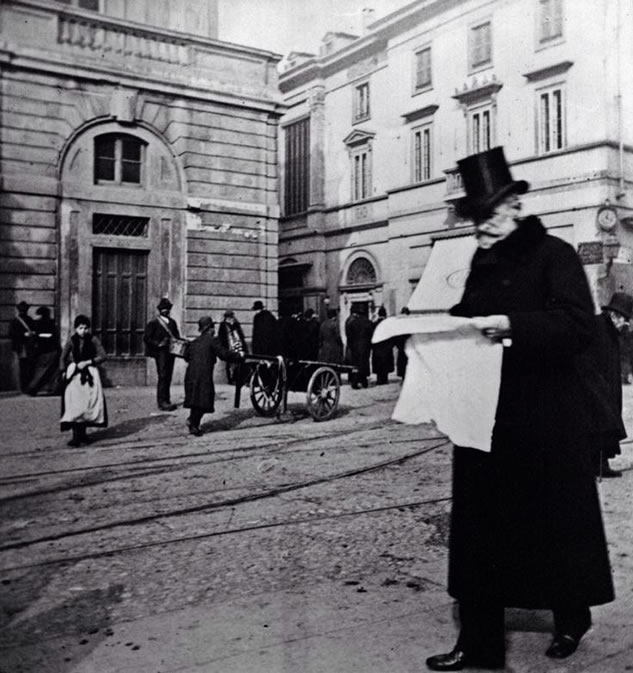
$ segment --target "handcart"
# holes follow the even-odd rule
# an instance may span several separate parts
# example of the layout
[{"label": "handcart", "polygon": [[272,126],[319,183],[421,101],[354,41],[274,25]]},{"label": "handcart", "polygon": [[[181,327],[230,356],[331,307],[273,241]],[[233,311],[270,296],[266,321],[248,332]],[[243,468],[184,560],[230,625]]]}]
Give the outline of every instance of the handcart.
[{"label": "handcart", "polygon": [[266,417],[279,416],[287,410],[287,399],[289,391],[306,393],[306,402],[308,411],[314,420],[320,422],[332,418],[336,412],[340,397],[341,377],[343,373],[352,374],[356,371],[355,367],[324,362],[289,359],[282,356],[273,356],[250,354],[243,359],[236,379],[235,390],[235,407],[239,408],[242,383],[245,379],[244,370],[250,369],[249,386],[252,406],[259,415]]}]

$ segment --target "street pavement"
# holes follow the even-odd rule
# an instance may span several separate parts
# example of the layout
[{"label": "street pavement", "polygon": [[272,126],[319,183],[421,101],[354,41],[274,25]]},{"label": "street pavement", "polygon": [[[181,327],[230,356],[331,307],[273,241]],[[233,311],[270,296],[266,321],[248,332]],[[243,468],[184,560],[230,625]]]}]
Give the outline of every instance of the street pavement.
[{"label": "street pavement", "polygon": [[[153,388],[108,388],[109,428],[92,432],[94,444],[76,449],[66,445],[70,435],[59,433],[59,397],[0,396],[0,663],[0,673],[406,673],[425,670],[425,657],[452,648],[456,631],[454,604],[445,593],[451,445],[430,426],[404,426],[389,420],[400,386],[395,380],[388,385],[355,391],[343,385],[338,415],[330,421],[316,424],[308,415],[302,394],[291,393],[288,410],[280,420],[257,417],[244,393],[240,410],[233,408],[233,388],[219,384],[216,413],[203,418],[203,437],[187,435],[184,408],[171,413],[156,412]],[[574,656],[560,663],[544,657],[552,626],[548,612],[507,610],[508,670],[515,673],[621,673],[633,670],[633,442],[624,441],[621,456],[611,464],[624,470],[623,477],[599,483],[618,599],[593,610],[594,626]],[[633,439],[633,386],[624,386],[625,422]],[[174,388],[173,400],[182,402],[182,388]]]}]

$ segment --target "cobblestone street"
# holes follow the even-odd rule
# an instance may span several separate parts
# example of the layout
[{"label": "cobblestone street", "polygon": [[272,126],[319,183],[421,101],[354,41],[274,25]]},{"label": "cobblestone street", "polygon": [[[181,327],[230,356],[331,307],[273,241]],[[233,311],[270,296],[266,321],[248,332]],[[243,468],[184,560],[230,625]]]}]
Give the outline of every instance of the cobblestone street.
[{"label": "cobblestone street", "polygon": [[[425,670],[424,657],[452,646],[455,631],[452,602],[445,592],[447,523],[450,504],[450,443],[430,427],[402,426],[389,419],[399,388],[396,383],[357,392],[344,385],[337,418],[317,424],[307,414],[303,395],[294,392],[282,421],[257,417],[244,394],[240,410],[233,409],[233,389],[220,384],[216,413],[203,419],[204,436],[193,438],[185,432],[186,409],[170,413],[155,412],[153,388],[108,389],[109,428],[93,432],[93,445],[71,449],[58,429],[59,398],[0,397],[2,428],[0,526],[0,672],[9,673],[402,673]],[[617,602],[594,609],[594,628],[573,658],[557,664],[543,657],[551,626],[549,613],[508,610],[509,670],[517,673],[618,672],[633,670],[632,521],[633,444],[626,443],[616,465],[625,469],[622,479],[605,480],[600,485],[618,594]],[[633,391],[625,386],[627,426],[633,436]],[[182,389],[175,388],[174,401],[182,401]]]}]

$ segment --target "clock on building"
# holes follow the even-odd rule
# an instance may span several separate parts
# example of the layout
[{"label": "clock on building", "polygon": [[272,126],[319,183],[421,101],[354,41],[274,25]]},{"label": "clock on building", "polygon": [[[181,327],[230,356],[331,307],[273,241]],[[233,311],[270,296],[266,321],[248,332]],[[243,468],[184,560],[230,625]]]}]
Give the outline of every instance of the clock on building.
[{"label": "clock on building", "polygon": [[602,231],[609,232],[613,231],[618,221],[617,211],[611,206],[605,205],[598,210],[597,217],[597,224]]}]

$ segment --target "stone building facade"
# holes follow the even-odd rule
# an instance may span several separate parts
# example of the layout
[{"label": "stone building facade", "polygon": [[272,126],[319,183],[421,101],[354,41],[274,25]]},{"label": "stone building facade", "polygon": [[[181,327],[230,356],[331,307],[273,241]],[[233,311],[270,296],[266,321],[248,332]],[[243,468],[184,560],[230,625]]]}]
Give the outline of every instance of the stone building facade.
[{"label": "stone building facade", "polygon": [[295,52],[280,76],[280,86],[288,109],[281,123],[280,305],[340,308],[343,322],[354,303],[386,307],[390,315],[398,312],[407,302],[435,252],[450,257],[457,249],[449,243],[472,233],[471,224],[455,218],[452,205],[462,194],[456,162],[468,154],[502,144],[515,176],[530,181],[532,190],[524,197],[525,212],[539,214],[550,231],[575,244],[584,260],[597,305],[615,288],[633,289],[631,250],[633,246],[633,89],[626,86],[627,67],[633,62],[633,16],[627,3],[613,0],[418,0],[371,24],[367,33],[353,41],[346,37],[315,55]]},{"label": "stone building facade", "polygon": [[4,0],[0,5],[0,388],[15,387],[15,367],[6,334],[16,303],[25,299],[32,307],[49,306],[60,325],[63,338],[69,334],[75,314],[88,313],[109,354],[108,375],[115,384],[145,384],[154,374],[143,356],[142,331],[160,298],[167,295],[174,304],[172,313],[186,335],[195,336],[198,317],[208,313],[218,320],[225,309],[233,308],[248,332],[254,298],[276,307],[278,210],[277,131],[281,108],[277,80],[278,55],[217,41],[217,2],[209,0]]}]

